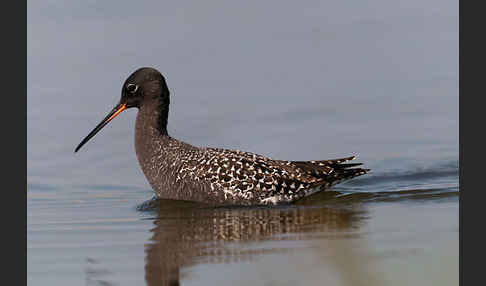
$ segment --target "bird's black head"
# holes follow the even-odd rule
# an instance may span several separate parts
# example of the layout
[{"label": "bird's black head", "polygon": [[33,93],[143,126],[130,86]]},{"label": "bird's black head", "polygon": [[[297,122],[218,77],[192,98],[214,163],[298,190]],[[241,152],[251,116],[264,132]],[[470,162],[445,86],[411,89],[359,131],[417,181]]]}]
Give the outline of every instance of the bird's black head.
[{"label": "bird's black head", "polygon": [[133,107],[141,108],[145,104],[157,104],[161,113],[159,117],[159,124],[163,130],[166,127],[169,102],[169,91],[165,80],[161,73],[154,68],[144,67],[137,70],[130,75],[122,86],[121,97],[120,101],[104,119],[86,136],[76,148],[75,153],[90,139],[115,117],[124,110]]},{"label": "bird's black head", "polygon": [[138,108],[146,102],[150,101],[150,99],[159,99],[161,104],[169,105],[169,91],[165,80],[161,73],[155,69],[146,67],[135,70],[128,78],[127,78],[122,87],[120,104],[125,104],[127,108],[136,107]]}]

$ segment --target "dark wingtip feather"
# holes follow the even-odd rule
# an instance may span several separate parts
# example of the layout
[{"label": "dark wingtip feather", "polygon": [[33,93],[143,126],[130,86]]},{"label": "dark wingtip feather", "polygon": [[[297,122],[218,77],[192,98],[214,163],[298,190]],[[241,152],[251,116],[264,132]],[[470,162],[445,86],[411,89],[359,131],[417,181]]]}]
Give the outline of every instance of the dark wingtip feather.
[{"label": "dark wingtip feather", "polygon": [[337,167],[342,168],[344,169],[358,166],[363,165],[363,163],[347,163],[343,164],[338,164]]}]

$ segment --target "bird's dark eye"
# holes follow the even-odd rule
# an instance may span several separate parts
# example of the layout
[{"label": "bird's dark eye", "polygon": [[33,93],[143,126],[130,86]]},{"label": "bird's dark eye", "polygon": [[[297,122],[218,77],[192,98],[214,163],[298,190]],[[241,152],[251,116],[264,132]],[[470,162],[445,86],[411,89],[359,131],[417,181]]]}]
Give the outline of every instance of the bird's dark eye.
[{"label": "bird's dark eye", "polygon": [[129,84],[126,86],[126,90],[131,93],[133,94],[134,93],[138,90],[138,85],[133,84]]}]

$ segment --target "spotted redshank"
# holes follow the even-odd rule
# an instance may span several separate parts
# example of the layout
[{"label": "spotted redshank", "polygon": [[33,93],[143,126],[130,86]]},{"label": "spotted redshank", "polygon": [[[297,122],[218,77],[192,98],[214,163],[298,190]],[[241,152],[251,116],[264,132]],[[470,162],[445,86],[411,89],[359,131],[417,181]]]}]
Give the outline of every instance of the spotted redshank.
[{"label": "spotted redshank", "polygon": [[276,160],[253,153],[219,148],[197,147],[168,136],[167,128],[169,105],[169,91],[165,79],[160,72],[153,68],[144,67],[137,70],[130,75],[122,86],[121,99],[115,107],[81,142],[76,148],[75,153],[91,138],[123,110],[134,107],[138,108],[135,129],[135,148],[138,161],[148,181],[159,198],[195,201],[220,205],[258,205],[288,203],[328,188],[338,183],[367,173],[370,169],[354,168],[362,163],[344,163],[355,158],[354,156],[339,159],[310,161],[296,161]]}]

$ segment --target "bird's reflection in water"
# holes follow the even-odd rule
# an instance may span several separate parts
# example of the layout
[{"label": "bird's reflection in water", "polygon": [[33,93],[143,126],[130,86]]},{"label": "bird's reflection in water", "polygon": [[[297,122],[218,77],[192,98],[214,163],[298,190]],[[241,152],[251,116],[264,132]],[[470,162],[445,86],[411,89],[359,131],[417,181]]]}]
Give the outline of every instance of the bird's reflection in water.
[{"label": "bird's reflection in water", "polygon": [[279,243],[260,243],[257,248],[251,248],[251,242],[275,241],[300,241],[318,238],[357,235],[357,229],[364,212],[348,206],[335,207],[300,205],[277,207],[235,207],[213,208],[192,203],[171,201],[159,201],[155,200],[150,202],[154,206],[152,210],[155,214],[153,233],[150,243],[146,245],[145,279],[148,285],[179,285],[179,281],[185,277],[186,273],[185,268],[199,264],[210,263],[227,263],[252,260],[264,254],[292,251],[292,247]]}]

